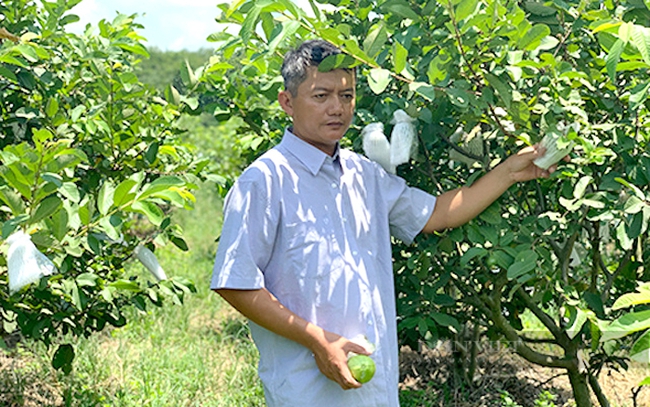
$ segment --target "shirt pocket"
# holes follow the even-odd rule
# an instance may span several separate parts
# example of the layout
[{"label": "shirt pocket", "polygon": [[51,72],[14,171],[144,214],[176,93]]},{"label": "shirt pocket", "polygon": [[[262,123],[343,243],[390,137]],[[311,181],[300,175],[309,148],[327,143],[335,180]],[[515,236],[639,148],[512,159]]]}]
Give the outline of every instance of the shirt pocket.
[{"label": "shirt pocket", "polygon": [[314,222],[296,222],[285,225],[285,238],[287,262],[288,269],[292,270],[295,277],[299,279],[310,279],[322,277],[323,262],[326,262],[328,257],[325,231]]}]

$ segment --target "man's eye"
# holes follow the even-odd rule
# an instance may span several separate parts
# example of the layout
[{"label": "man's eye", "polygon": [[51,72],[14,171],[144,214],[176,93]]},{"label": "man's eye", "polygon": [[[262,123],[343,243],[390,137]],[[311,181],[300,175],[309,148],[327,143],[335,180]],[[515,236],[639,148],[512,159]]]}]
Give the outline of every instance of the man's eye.
[{"label": "man's eye", "polygon": [[350,100],[354,98],[355,97],[351,94],[344,94],[341,96],[345,99],[346,99]]},{"label": "man's eye", "polygon": [[327,95],[323,94],[315,94],[314,97],[318,99],[321,99],[325,97]]}]

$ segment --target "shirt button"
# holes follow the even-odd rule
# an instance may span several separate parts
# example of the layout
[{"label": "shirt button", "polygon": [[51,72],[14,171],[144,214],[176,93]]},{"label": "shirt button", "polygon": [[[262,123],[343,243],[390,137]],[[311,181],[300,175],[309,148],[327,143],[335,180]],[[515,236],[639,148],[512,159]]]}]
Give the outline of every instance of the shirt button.
[{"label": "shirt button", "polygon": [[352,254],[355,256],[359,253],[355,250],[351,252],[353,253]]},{"label": "shirt button", "polygon": [[332,188],[337,188],[337,184],[333,182],[331,185]]}]

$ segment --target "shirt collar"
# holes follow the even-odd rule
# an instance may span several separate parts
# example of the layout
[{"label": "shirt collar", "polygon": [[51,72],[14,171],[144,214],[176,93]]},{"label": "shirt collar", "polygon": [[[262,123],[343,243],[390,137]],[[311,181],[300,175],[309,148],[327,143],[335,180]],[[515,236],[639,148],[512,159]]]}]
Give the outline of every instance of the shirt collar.
[{"label": "shirt collar", "polygon": [[285,148],[299,160],[302,164],[306,166],[313,175],[317,175],[325,162],[332,161],[340,161],[340,147],[338,142],[335,151],[332,157],[301,139],[292,133],[290,128],[286,128],[280,146]]}]

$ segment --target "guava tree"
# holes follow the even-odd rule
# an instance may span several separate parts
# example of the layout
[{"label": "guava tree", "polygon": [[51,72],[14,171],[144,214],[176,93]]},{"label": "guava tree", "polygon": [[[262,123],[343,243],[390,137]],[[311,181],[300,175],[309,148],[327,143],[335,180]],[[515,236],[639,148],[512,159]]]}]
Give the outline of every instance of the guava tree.
[{"label": "guava tree", "polygon": [[192,283],[174,276],[174,271],[168,270],[169,278],[158,281],[150,276],[127,273],[127,262],[133,259],[135,247],[144,252],[169,243],[187,251],[180,227],[172,222],[170,214],[174,208],[192,209],[194,201],[193,190],[207,163],[198,161],[190,150],[179,142],[180,129],[176,125],[180,110],[193,102],[188,99],[181,100],[169,90],[167,100],[156,95],[155,90],[142,84],[134,73],[137,64],[148,56],[133,16],[117,15],[113,21],[101,20],[95,28],[88,26],[84,35],[67,33],[64,26],[79,19],[68,11],[81,0],[62,0],[42,2],[27,0],[7,0],[0,4],[0,218],[3,242],[19,230],[28,234],[38,250],[55,263],[56,272],[15,292],[8,290],[9,278],[6,255],[0,256],[0,339],[13,332],[58,347],[53,357],[53,366],[69,371],[74,354],[73,337],[91,335],[108,325],[121,326],[126,323],[124,307],[135,306],[144,310],[150,303],[160,307],[166,301],[181,302],[185,294],[194,290]]},{"label": "guava tree", "polygon": [[[606,323],[618,315],[611,305],[619,295],[633,291],[638,281],[646,281],[650,254],[647,225],[650,218],[650,167],[648,105],[650,54],[650,11],[644,2],[537,1],[507,2],[498,0],[408,1],[348,0],[310,1],[311,10],[301,10],[289,1],[240,0],[222,5],[219,20],[231,28],[210,36],[220,47],[201,77],[200,91],[221,97],[222,104],[212,106],[217,117],[242,117],[241,140],[256,148],[277,140],[286,122],[274,101],[281,84],[279,68],[284,51],[305,39],[319,37],[336,44],[344,54],[323,62],[319,68],[356,67],[358,74],[357,118],[345,142],[361,151],[360,129],[370,122],[382,122],[389,134],[394,111],[401,108],[417,120],[418,148],[410,163],[398,167],[398,173],[413,185],[434,193],[469,184],[523,146],[537,143],[547,134],[557,134],[561,145],[574,144],[571,163],[562,164],[551,179],[517,185],[475,220],[460,228],[420,238],[411,246],[395,245],[394,256],[398,295],[400,341],[414,346],[443,337],[454,340],[462,375],[471,382],[475,367],[472,356],[483,339],[505,341],[515,352],[534,364],[565,370],[570,380],[578,407],[592,406],[592,393],[601,405],[609,405],[596,378],[607,364],[625,364],[624,356],[616,352],[616,325]],[[524,312],[534,316],[545,332],[526,332],[521,317]],[[534,345],[543,340],[556,350],[546,354]]]}]

